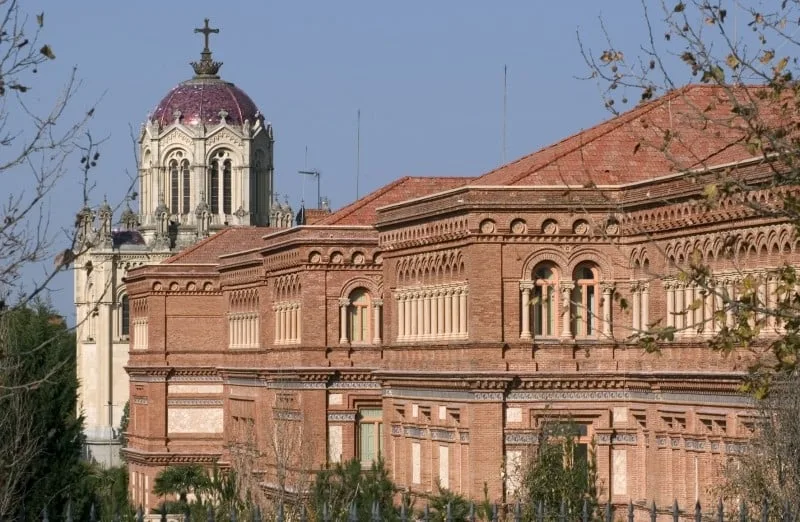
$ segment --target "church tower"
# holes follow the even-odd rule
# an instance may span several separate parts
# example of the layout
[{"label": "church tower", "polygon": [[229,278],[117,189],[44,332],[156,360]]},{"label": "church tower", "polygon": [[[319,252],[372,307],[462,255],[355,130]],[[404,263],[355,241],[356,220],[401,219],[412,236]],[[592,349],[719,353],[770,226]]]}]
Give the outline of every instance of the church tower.
[{"label": "church tower", "polygon": [[292,226],[292,212],[288,205],[273,205],[273,129],[247,94],[233,84],[220,78],[219,71],[222,63],[214,61],[209,46],[209,36],[220,31],[210,27],[207,18],[203,27],[194,31],[203,35],[205,44],[199,61],[192,63],[194,75],[171,90],[148,117],[139,136],[138,214],[128,206],[115,223],[111,206],[106,202],[96,208],[85,207],[79,214],[80,238],[74,265],[74,289],[77,329],[77,369],[79,381],[79,411],[85,415],[86,457],[105,465],[119,464],[120,423],[129,395],[128,377],[124,369],[128,362],[130,321],[130,305],[123,280],[129,269],[146,264],[159,263],[184,248],[228,226]]},{"label": "church tower", "polygon": [[158,247],[181,248],[226,226],[239,225],[268,225],[273,189],[273,129],[247,94],[233,84],[222,80],[218,74],[222,63],[214,61],[209,46],[209,35],[220,30],[210,28],[207,19],[204,27],[194,31],[204,34],[205,44],[199,62],[193,62],[194,76],[171,90],[158,105],[144,126],[139,138],[140,150],[139,180],[141,203],[141,231],[148,244]]}]

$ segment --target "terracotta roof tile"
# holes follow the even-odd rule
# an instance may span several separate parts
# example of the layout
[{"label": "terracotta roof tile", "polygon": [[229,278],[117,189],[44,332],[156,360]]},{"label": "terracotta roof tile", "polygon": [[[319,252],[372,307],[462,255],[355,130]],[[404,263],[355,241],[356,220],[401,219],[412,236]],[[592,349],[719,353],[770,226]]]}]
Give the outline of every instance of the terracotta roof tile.
[{"label": "terracotta roof tile", "polygon": [[[740,142],[744,133],[737,127],[743,123],[731,113],[731,94],[739,99],[750,98],[757,87],[744,87],[731,89],[702,85],[690,85],[652,101],[485,174],[472,183],[476,185],[612,185],[640,181],[704,165],[709,166],[744,160],[752,156]],[[672,139],[666,153],[664,147],[666,130],[671,133]]]},{"label": "terracotta roof tile", "polygon": [[405,176],[367,195],[335,212],[326,218],[318,222],[319,225],[370,225],[374,223],[377,217],[376,208],[431,194],[444,191],[465,185],[475,179],[470,177],[413,177]]},{"label": "terracotta roof tile", "polygon": [[216,264],[220,255],[244,251],[255,248],[264,243],[263,236],[280,229],[268,227],[229,227],[203,240],[165,260],[163,264]]}]

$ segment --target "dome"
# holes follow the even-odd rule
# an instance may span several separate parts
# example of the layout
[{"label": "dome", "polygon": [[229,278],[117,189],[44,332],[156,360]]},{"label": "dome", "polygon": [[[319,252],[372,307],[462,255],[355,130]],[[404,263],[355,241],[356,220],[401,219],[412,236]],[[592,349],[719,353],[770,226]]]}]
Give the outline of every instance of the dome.
[{"label": "dome", "polygon": [[183,124],[192,125],[202,123],[206,125],[218,125],[221,119],[220,112],[225,110],[227,123],[240,126],[246,119],[253,123],[261,115],[251,98],[244,92],[233,84],[216,78],[200,78],[196,77],[178,85],[169,92],[158,105],[150,118],[158,122],[162,127],[175,123],[175,112],[180,110],[180,117]]}]

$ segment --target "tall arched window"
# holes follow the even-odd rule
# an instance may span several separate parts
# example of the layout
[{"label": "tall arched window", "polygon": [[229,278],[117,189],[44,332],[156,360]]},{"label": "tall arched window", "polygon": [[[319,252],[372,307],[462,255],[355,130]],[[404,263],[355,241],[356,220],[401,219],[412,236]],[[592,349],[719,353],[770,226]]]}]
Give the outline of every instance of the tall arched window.
[{"label": "tall arched window", "polygon": [[184,159],[181,163],[182,187],[182,214],[186,215],[190,213],[191,188],[190,187],[190,172],[188,160]]},{"label": "tall arched window", "polygon": [[174,159],[169,162],[170,176],[170,210],[173,214],[177,214],[179,211],[179,172],[177,160]]},{"label": "tall arched window", "polygon": [[225,215],[230,215],[232,212],[232,165],[230,159],[226,159],[223,163],[223,211]]},{"label": "tall arched window", "polygon": [[572,334],[577,337],[593,336],[597,335],[597,326],[599,314],[598,308],[599,284],[599,276],[597,268],[589,264],[581,264],[575,270],[573,275],[574,281],[574,286],[571,294],[570,311]]},{"label": "tall arched window", "polygon": [[213,213],[222,213],[228,215],[232,213],[232,162],[229,151],[221,150],[214,153],[210,163],[209,181],[210,189],[210,205]]},{"label": "tall arched window", "polygon": [[557,313],[556,302],[558,293],[557,290],[557,278],[553,265],[547,264],[538,267],[534,274],[534,283],[532,303],[533,309],[534,335],[542,337],[555,336],[557,331],[556,327],[557,317]]},{"label": "tall arched window", "polygon": [[369,311],[370,301],[370,297],[368,293],[365,289],[357,289],[350,294],[350,303],[348,306],[348,338],[351,343],[367,343],[371,342],[370,331],[370,316]]},{"label": "tall arched window", "polygon": [[129,299],[127,295],[123,295],[121,298],[120,307],[120,334],[123,338],[129,336],[130,330],[130,312]]}]

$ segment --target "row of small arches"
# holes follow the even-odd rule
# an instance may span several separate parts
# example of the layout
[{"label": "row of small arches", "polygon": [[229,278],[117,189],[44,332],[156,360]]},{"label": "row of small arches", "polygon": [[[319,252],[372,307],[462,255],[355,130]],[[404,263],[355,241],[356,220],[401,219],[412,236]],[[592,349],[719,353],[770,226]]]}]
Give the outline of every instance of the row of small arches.
[{"label": "row of small arches", "polygon": [[299,296],[301,291],[301,286],[299,274],[292,274],[290,275],[283,276],[276,278],[274,285],[274,294],[276,300],[283,300],[291,298],[295,298]]},{"label": "row of small arches", "polygon": [[398,263],[397,272],[397,279],[399,285],[420,284],[428,284],[447,281],[460,280],[465,278],[465,265],[462,253],[458,251],[449,251],[423,254],[404,259]]},{"label": "row of small arches", "polygon": [[800,243],[793,230],[788,226],[777,228],[771,228],[723,237],[689,240],[668,244],[665,250],[666,256],[670,262],[680,264],[690,261],[693,256],[698,256],[702,262],[709,262],[731,257],[742,258],[754,256],[776,255],[793,253],[797,250]]},{"label": "row of small arches", "polygon": [[259,297],[257,289],[250,289],[246,290],[242,290],[234,291],[229,294],[229,306],[231,312],[251,311],[258,310]]}]

